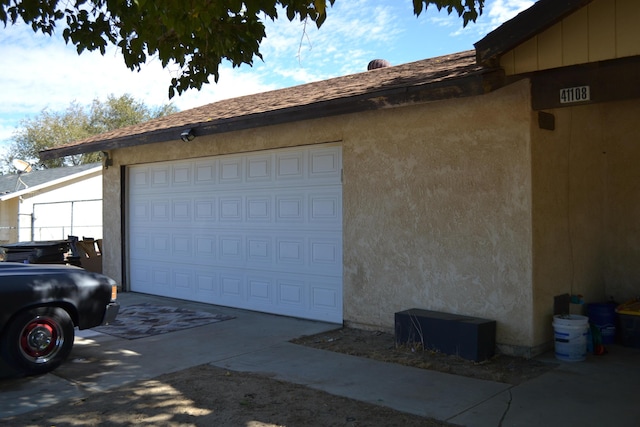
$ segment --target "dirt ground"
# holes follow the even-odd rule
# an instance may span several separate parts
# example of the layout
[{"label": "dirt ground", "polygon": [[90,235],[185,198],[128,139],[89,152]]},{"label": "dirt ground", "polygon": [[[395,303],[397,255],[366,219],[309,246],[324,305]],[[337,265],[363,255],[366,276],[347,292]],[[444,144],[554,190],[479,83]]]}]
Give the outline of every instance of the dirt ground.
[{"label": "dirt ground", "polygon": [[[205,365],[139,382],[106,392],[89,394],[86,398],[3,420],[3,425],[38,426],[125,426],[134,425],[161,426],[239,426],[252,427],[291,426],[398,426],[409,427],[449,426],[445,423],[400,412],[387,408],[331,395],[324,392],[250,373],[241,373]],[[299,344],[428,369],[516,384],[541,374],[553,366],[534,361],[498,356],[488,362],[476,363],[432,352],[424,352],[419,349],[403,348],[396,349],[392,335],[383,333],[344,328],[339,330],[294,340]]]},{"label": "dirt ground", "polygon": [[376,331],[369,331],[351,328],[342,328],[330,332],[306,337],[302,337],[293,341],[298,344],[393,363],[419,368],[516,385],[535,377],[553,368],[556,364],[502,355],[497,355],[487,361],[476,362],[428,350],[424,351],[418,346],[396,346],[393,334]]}]

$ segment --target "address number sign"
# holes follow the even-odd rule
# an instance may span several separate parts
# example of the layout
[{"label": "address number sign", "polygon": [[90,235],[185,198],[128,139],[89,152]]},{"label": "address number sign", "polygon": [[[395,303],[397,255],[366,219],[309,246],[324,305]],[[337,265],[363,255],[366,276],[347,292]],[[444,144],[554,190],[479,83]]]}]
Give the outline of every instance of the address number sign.
[{"label": "address number sign", "polygon": [[565,88],[560,89],[560,103],[563,104],[579,102],[588,101],[590,100],[590,86],[577,86],[579,87]]}]

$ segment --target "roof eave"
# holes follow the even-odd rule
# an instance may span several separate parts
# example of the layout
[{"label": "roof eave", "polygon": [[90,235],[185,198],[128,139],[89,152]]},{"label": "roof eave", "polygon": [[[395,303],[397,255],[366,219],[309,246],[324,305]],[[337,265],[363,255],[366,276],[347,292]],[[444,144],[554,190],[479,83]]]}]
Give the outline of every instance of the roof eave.
[{"label": "roof eave", "polygon": [[101,172],[103,166],[97,166],[86,170],[49,181],[13,192],[0,196],[0,202],[4,201],[38,191],[61,184],[90,175]]},{"label": "roof eave", "polygon": [[482,39],[474,44],[476,51],[477,64],[493,67],[501,55],[513,49],[520,44],[540,33],[563,19],[578,9],[592,2],[594,0],[539,0],[539,1],[513,18],[489,33]]},{"label": "roof eave", "polygon": [[485,94],[504,85],[504,74],[502,70],[485,68],[468,74],[463,77],[425,83],[420,85],[399,87],[347,97],[254,114],[233,117],[163,129],[125,137],[102,140],[72,146],[52,148],[40,152],[40,159],[47,160],[72,155],[101,151],[105,151],[155,143],[180,140],[180,133],[191,127],[193,134],[197,137],[307,120],[394,107],[410,104],[422,103]]}]

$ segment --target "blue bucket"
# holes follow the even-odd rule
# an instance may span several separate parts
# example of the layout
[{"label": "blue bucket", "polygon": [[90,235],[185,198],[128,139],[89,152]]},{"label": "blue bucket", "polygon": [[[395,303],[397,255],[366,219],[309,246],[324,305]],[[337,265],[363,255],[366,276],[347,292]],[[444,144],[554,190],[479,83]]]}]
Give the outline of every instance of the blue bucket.
[{"label": "blue bucket", "polygon": [[612,303],[592,303],[587,305],[587,311],[590,323],[599,329],[602,339],[602,344],[614,344],[616,333],[616,314],[615,312],[616,304]]}]

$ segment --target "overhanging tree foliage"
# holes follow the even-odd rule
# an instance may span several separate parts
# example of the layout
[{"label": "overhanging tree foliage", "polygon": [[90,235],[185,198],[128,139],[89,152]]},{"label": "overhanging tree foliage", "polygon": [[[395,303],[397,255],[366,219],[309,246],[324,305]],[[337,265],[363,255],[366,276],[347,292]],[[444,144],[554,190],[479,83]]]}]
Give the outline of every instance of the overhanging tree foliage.
[{"label": "overhanging tree foliage", "polygon": [[19,127],[13,135],[13,140],[1,161],[7,170],[12,170],[12,160],[18,159],[27,161],[38,169],[77,165],[100,161],[98,153],[93,153],[41,161],[38,154],[41,150],[62,145],[83,139],[87,137],[170,114],[174,113],[178,110],[171,104],[166,104],[156,108],[151,108],[129,95],[117,97],[110,95],[106,101],[94,100],[90,106],[86,107],[74,102],[69,105],[64,111],[54,112],[45,109],[36,117],[22,120]]},{"label": "overhanging tree foliage", "polygon": [[[226,59],[235,67],[245,64],[252,65],[254,57],[263,58],[258,47],[266,35],[263,19],[277,20],[279,10],[284,12],[289,20],[312,20],[319,28],[327,18],[327,6],[335,4],[334,0],[76,0],[0,0],[0,21],[13,24],[23,21],[36,32],[52,35],[59,24],[63,27],[62,34],[66,42],[76,45],[78,53],[97,50],[104,54],[108,45],[120,47],[126,65],[132,70],[139,70],[149,56],[157,56],[164,67],[176,63],[181,70],[170,80],[169,99],[191,88],[200,89],[212,75],[217,83],[219,76],[218,69],[221,62]],[[414,14],[419,15],[431,5],[463,18],[464,27],[482,13],[484,0],[413,0]]]}]

